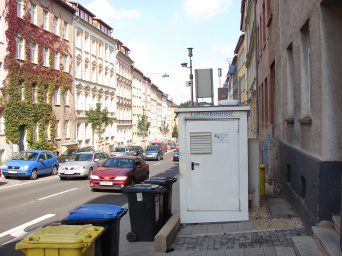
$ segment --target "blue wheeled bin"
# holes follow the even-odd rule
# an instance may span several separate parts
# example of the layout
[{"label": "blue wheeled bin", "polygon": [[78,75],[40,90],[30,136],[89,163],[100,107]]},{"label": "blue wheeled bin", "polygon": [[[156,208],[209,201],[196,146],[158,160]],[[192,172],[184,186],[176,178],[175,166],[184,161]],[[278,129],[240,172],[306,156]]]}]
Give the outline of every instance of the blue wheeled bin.
[{"label": "blue wheeled bin", "polygon": [[126,214],[127,210],[118,206],[110,205],[93,204],[91,205],[85,205],[79,206],[69,212],[67,218],[63,219],[61,223],[64,225],[86,225],[101,226],[105,228],[105,229],[97,244],[95,244],[96,250],[96,256],[119,256],[119,247],[120,225],[120,219]]},{"label": "blue wheeled bin", "polygon": [[154,241],[154,237],[159,231],[163,225],[163,194],[166,189],[161,186],[157,185],[149,184],[136,184],[138,185],[128,186],[124,187],[122,190],[127,196],[131,227],[131,232],[128,233],[126,237],[128,241],[132,242],[139,241]]},{"label": "blue wheeled bin", "polygon": [[172,177],[154,177],[150,179],[145,181],[144,183],[149,184],[154,184],[159,185],[167,189],[163,195],[163,205],[164,209],[163,212],[164,220],[164,224],[168,221],[172,214],[171,212],[172,210],[172,190],[173,182],[174,184],[177,180],[176,178]]}]

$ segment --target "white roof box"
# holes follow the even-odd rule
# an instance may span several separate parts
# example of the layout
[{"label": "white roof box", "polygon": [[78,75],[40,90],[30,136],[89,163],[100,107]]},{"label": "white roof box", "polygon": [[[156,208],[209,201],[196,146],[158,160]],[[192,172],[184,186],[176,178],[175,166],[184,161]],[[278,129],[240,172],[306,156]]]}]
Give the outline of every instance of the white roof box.
[{"label": "white roof box", "polygon": [[218,105],[227,106],[232,106],[239,105],[239,100],[220,100],[219,102],[218,100]]}]

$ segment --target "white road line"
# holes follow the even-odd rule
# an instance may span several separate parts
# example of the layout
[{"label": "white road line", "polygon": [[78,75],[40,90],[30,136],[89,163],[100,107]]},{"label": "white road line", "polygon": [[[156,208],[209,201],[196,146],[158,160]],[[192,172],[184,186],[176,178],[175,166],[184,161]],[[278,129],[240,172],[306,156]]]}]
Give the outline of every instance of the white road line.
[{"label": "white road line", "polygon": [[153,165],[157,165],[162,164],[160,162],[158,163],[153,164]]},{"label": "white road line", "polygon": [[[13,185],[3,186],[5,187],[0,187],[0,191],[1,189],[5,189],[18,186],[22,185],[31,184],[31,183],[43,181],[51,179],[55,179],[60,176],[57,175],[55,176],[48,177],[46,178],[42,178],[37,180],[33,180],[28,182],[22,183],[18,183]],[[6,181],[4,180],[0,180],[4,182]]]},{"label": "white road line", "polygon": [[10,234],[13,233],[17,232],[21,230],[23,230],[27,227],[37,223],[43,221],[56,215],[57,214],[47,214],[45,215],[40,217],[26,223],[14,228],[9,230],[2,233],[0,233],[0,238]]},{"label": "white road line", "polygon": [[37,199],[38,200],[42,200],[52,197],[65,193],[78,189],[79,188],[74,188],[69,190],[68,190],[58,193],[45,197]]}]

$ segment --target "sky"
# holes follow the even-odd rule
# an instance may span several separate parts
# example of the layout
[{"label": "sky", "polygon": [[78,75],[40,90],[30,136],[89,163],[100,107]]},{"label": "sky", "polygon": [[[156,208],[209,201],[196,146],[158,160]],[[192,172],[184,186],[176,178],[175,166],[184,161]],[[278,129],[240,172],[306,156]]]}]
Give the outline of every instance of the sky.
[{"label": "sky", "polygon": [[[190,63],[187,47],[193,48],[192,67],[194,75],[196,69],[213,69],[214,99],[214,105],[217,105],[217,87],[223,86],[229,66],[234,56],[234,50],[240,36],[241,0],[120,0],[78,0],[78,2],[107,24],[113,28],[112,36],[118,39],[130,49],[130,56],[134,62],[134,66],[143,72],[162,91],[167,94],[169,99],[178,104],[191,100],[191,92],[190,87],[186,87],[186,81],[189,81],[190,69],[182,67],[180,63]],[[218,68],[222,68],[222,77],[218,78]],[[211,102],[210,98],[202,98],[198,101]],[[196,103],[195,83],[193,97]],[[168,78],[161,77],[164,73],[169,74]]]}]

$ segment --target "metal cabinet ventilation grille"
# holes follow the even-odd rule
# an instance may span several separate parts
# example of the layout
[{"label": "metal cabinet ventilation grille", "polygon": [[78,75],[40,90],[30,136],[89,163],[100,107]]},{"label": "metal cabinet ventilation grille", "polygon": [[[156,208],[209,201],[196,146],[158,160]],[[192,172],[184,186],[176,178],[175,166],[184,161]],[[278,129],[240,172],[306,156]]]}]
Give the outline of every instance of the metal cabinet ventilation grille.
[{"label": "metal cabinet ventilation grille", "polygon": [[212,136],[211,132],[190,132],[190,153],[193,154],[211,154],[212,152]]}]

